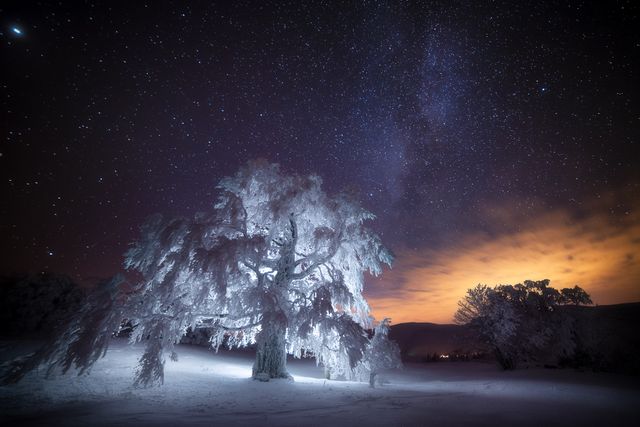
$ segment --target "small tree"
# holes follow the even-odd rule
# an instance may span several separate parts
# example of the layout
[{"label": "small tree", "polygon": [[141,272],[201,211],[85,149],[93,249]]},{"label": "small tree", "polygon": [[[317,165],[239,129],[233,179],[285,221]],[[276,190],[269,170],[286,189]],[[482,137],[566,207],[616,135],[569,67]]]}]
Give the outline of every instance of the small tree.
[{"label": "small tree", "polygon": [[330,197],[321,188],[322,180],[317,176],[283,175],[277,165],[259,161],[249,163],[235,175],[222,180],[218,186],[220,196],[212,211],[189,218],[165,218],[159,215],[153,217],[142,227],[140,240],[125,254],[125,267],[140,279],[127,290],[119,280],[103,307],[89,307],[72,324],[90,324],[98,322],[99,328],[69,328],[55,344],[55,350],[45,352],[38,361],[77,367],[85,371],[106,351],[114,323],[126,318],[134,326],[130,342],[144,342],[146,346],[137,371],[136,384],[145,385],[163,380],[165,353],[176,359],[174,346],[189,328],[213,328],[212,345],[217,349],[224,341],[231,347],[256,343],[256,356],[253,371],[254,379],[287,378],[286,353],[299,357],[311,352],[324,364],[338,371],[350,371],[360,362],[368,344],[364,328],[369,323],[369,308],[362,294],[364,273],[381,274],[383,264],[391,264],[393,256],[364,224],[375,216],[364,210],[353,200],[343,195]]},{"label": "small tree", "polygon": [[589,295],[583,289],[576,285],[574,288],[565,288],[560,291],[561,295],[561,301],[563,304],[580,305],[592,305],[593,303]]},{"label": "small tree", "polygon": [[371,388],[375,387],[376,378],[383,369],[393,369],[402,367],[400,355],[400,350],[397,344],[389,339],[390,319],[384,318],[374,330],[374,334],[367,348],[361,365],[369,375],[369,384]]},{"label": "small tree", "polygon": [[492,288],[480,284],[468,291],[466,296],[458,303],[459,307],[454,317],[457,324],[467,324],[476,329],[486,344],[491,347],[499,364],[505,369],[513,369],[519,361],[535,360],[548,350],[551,343],[564,353],[570,352],[575,347],[571,341],[571,334],[567,327],[571,321],[566,314],[559,311],[557,307],[573,300],[578,300],[584,303],[591,301],[587,293],[577,286],[573,289],[564,289],[560,292],[549,286],[549,279],[538,281],[525,280],[523,284],[509,285],[498,285]]}]

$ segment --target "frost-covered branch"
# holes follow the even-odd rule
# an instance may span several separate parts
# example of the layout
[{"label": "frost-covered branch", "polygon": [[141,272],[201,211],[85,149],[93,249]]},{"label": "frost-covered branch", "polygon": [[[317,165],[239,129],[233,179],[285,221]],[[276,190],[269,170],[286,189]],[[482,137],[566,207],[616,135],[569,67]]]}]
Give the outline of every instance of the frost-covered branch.
[{"label": "frost-covered branch", "polygon": [[84,317],[57,338],[56,351],[41,353],[40,362],[62,363],[65,368],[73,364],[86,371],[105,350],[112,330],[125,318],[133,323],[130,341],[144,343],[145,349],[139,361],[136,384],[143,386],[164,380],[165,354],[174,355],[174,348],[188,329],[211,328],[211,344],[215,349],[224,342],[233,346],[256,345],[254,377],[260,379],[287,377],[286,352],[298,355],[313,353],[318,360],[337,371],[351,372],[363,357],[368,341],[364,328],[369,323],[369,309],[362,293],[365,272],[380,274],[383,264],[391,264],[393,256],[364,224],[374,217],[347,196],[325,194],[320,177],[283,174],[279,166],[256,160],[241,168],[235,175],[222,179],[217,187],[220,193],[212,211],[186,217],[170,218],[155,214],[141,227],[140,237],[125,255],[124,267],[140,279],[126,297],[126,304],[116,303],[116,299],[88,306]]}]

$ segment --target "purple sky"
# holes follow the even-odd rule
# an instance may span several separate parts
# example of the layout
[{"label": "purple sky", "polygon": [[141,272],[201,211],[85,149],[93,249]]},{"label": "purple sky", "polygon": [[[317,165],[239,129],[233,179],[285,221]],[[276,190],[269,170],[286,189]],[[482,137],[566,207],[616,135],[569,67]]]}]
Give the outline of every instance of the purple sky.
[{"label": "purple sky", "polygon": [[[546,214],[570,224],[592,224],[592,229],[628,227],[639,199],[638,98],[638,5],[631,2],[375,2],[346,7],[344,3],[270,2],[230,2],[219,5],[137,1],[129,2],[30,4],[4,1],[0,11],[1,98],[0,185],[1,273],[49,269],[84,280],[116,273],[128,244],[136,238],[138,226],[153,212],[186,215],[209,208],[215,199],[215,183],[250,158],[262,157],[281,164],[285,171],[322,175],[327,191],[355,190],[364,205],[379,216],[373,225],[393,251],[428,266],[423,254],[447,254],[480,233],[492,242],[533,227]],[[384,295],[376,281],[369,290],[371,297]],[[410,268],[405,261],[393,273],[400,276]]]}]

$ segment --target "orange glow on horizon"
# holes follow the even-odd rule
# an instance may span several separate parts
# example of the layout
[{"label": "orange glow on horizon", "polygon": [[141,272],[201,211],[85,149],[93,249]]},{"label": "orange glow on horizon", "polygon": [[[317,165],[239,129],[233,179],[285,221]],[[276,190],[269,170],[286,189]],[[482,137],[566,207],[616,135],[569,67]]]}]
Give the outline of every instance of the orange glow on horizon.
[{"label": "orange glow on horizon", "polygon": [[557,289],[579,285],[590,294],[595,304],[610,304],[640,301],[640,265],[638,258],[640,251],[640,221],[630,215],[624,223],[612,224],[606,215],[597,215],[577,221],[563,211],[545,214],[518,231],[494,237],[480,234],[466,237],[441,250],[400,251],[393,269],[385,271],[382,276],[373,280],[365,294],[376,318],[391,317],[394,323],[417,322],[451,323],[459,301],[468,289],[479,283],[490,285],[520,283],[525,280],[550,279],[553,287]]}]

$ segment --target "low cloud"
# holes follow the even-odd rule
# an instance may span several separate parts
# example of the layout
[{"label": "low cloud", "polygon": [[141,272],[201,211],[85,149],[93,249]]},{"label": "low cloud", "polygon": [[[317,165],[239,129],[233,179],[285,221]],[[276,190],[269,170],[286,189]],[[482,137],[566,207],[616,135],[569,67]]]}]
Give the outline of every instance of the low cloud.
[{"label": "low cloud", "polygon": [[391,317],[394,323],[413,321],[423,322],[450,323],[457,308],[457,302],[469,288],[481,283],[490,285],[518,283],[528,279],[535,280],[548,278],[555,288],[572,287],[577,284],[591,294],[594,303],[605,304],[640,301],[640,263],[637,255],[640,251],[640,216],[628,212],[622,219],[604,214],[596,214],[576,219],[563,210],[538,216],[520,227],[508,218],[502,218],[510,232],[499,235],[478,234],[465,236],[440,249],[410,250],[399,251],[394,267],[370,283],[366,295],[376,318]]}]

